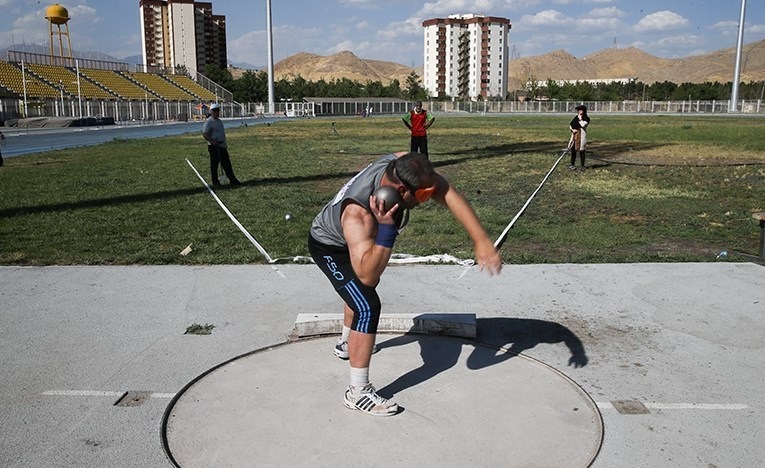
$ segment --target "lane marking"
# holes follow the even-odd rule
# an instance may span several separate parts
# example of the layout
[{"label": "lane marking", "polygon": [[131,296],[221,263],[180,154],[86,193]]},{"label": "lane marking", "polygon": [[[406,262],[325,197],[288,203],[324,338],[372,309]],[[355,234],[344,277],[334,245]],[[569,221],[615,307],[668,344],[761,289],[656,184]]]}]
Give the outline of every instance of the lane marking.
[{"label": "lane marking", "polygon": [[286,279],[285,275],[280,271],[278,267],[274,265],[275,261],[261,245],[238,220],[225,205],[201,175],[190,161],[187,158],[186,161],[209,192],[225,213],[235,225],[256,248],[263,256],[274,271],[281,277]]},{"label": "lane marking", "polygon": [[[642,403],[646,408],[658,410],[714,410],[737,411],[749,409],[749,405],[737,403],[724,404],[714,403],[671,403],[654,402],[650,403]],[[49,396],[90,397],[122,397],[126,392],[112,391],[84,390],[49,390],[42,392],[42,395]],[[150,392],[150,397],[160,399],[171,399],[177,395],[174,393]],[[610,402],[594,402],[599,409],[606,410],[615,410],[614,405]]]},{"label": "lane marking", "polygon": [[[86,390],[49,390],[43,392],[42,395],[49,396],[89,397],[121,397],[128,392],[108,391]],[[173,393],[168,393],[150,392],[149,398],[168,399],[172,398],[177,394]]]},{"label": "lane marking", "polygon": [[[655,402],[651,403],[643,403],[644,406],[649,409],[662,410],[743,410],[751,408],[748,405],[735,403],[731,404],[699,403],[666,403]],[[609,410],[615,410],[615,408],[611,402],[596,402],[596,406],[600,409]]]},{"label": "lane marking", "polygon": [[84,390],[51,390],[43,392],[43,395],[50,396],[88,396],[111,397],[118,397],[122,396],[125,392],[104,391]]}]

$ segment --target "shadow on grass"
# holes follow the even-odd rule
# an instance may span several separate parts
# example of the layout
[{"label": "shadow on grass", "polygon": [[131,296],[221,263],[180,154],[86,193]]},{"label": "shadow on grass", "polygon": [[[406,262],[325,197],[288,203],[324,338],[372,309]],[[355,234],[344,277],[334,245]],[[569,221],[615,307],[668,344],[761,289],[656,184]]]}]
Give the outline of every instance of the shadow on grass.
[{"label": "shadow on grass", "polygon": [[[25,207],[0,209],[0,217],[6,218],[15,216],[109,206],[123,204],[140,203],[146,201],[156,201],[160,199],[170,199],[203,193],[207,190],[202,186],[198,187],[120,196],[70,202],[47,204]],[[435,168],[461,164],[474,160],[513,156],[518,154],[551,152],[559,154],[563,151],[563,147],[549,142],[523,142],[472,148],[458,153],[431,153],[433,154],[452,155],[456,157],[434,162]],[[242,181],[242,187],[318,181],[326,181],[330,179],[337,179],[344,181],[356,175],[355,171],[339,172],[300,176],[276,177]],[[597,144],[597,153],[617,154],[632,150],[641,150],[654,148],[663,145],[650,143],[625,143],[623,144]],[[225,185],[222,189],[230,189]]]},{"label": "shadow on grass", "polygon": [[[172,199],[208,192],[204,186],[198,187],[120,196],[53,204],[48,204],[26,207],[0,209],[0,218],[51,212],[68,211],[77,209],[92,208],[124,204],[140,203],[147,201],[156,201],[162,199]],[[333,178],[348,179],[357,173],[354,172],[343,172],[345,173],[325,174],[279,178],[270,178],[242,181],[240,187],[311,181],[322,181]],[[235,190],[239,188],[226,185],[215,189],[216,193],[229,190]]]},{"label": "shadow on grass", "polygon": [[[586,366],[588,361],[582,341],[570,330],[559,323],[533,319],[510,318],[477,319],[478,336],[466,363],[468,369],[478,370],[504,362],[531,348],[543,343],[549,344],[564,343],[570,351],[569,365],[577,368]],[[470,341],[456,338],[438,339],[433,336],[408,333],[377,344],[380,349],[406,345],[415,342],[419,343],[422,365],[405,373],[389,384],[379,389],[377,393],[386,398],[391,398],[397,393],[420,384],[430,379],[456,365],[464,345]]]},{"label": "shadow on grass", "polygon": [[[434,162],[434,166],[440,167],[458,164],[473,160],[487,159],[532,153],[547,153],[558,156],[565,150],[567,142],[557,143],[547,141],[527,142],[511,143],[472,148],[458,152],[430,152],[431,155],[458,156]],[[616,155],[629,152],[655,149],[666,145],[662,143],[636,143],[630,142],[628,143],[600,143],[588,145],[588,153],[600,155]]]}]

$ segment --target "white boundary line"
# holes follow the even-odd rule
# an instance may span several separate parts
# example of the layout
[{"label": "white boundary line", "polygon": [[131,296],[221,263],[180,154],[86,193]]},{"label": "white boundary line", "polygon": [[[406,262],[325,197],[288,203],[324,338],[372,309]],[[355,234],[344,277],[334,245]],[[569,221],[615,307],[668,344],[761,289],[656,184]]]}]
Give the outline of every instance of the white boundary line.
[{"label": "white boundary line", "polygon": [[503,231],[501,235],[497,239],[494,244],[495,248],[499,248],[504,243],[509,231],[531,202],[536,195],[546,182],[564,156],[565,156],[568,150],[563,150],[563,151],[558,159],[551,168],[541,182],[537,188],[527,200],[519,211]]},{"label": "white boundary line", "polygon": [[[129,392],[108,391],[86,390],[50,390],[42,392],[42,395],[47,396],[85,397],[121,397]],[[177,394],[173,393],[167,393],[149,392],[151,398],[166,399],[171,399]]]},{"label": "white boundary line", "polygon": [[[691,403],[687,402],[681,403],[641,402],[646,408],[656,410],[712,410],[737,411],[749,409],[749,405],[737,403],[721,404],[723,403]],[[120,397],[130,392],[88,390],[49,390],[41,393],[46,396],[85,397]],[[175,397],[176,393],[149,392],[151,398],[164,399],[170,399]],[[595,402],[596,406],[602,410],[616,410],[611,401],[606,402]]]},{"label": "white boundary line", "polygon": [[[568,149],[565,149],[545,176],[539,185],[514,217],[506,227],[494,243],[495,248],[499,249],[506,239],[510,229],[512,228],[515,223],[524,212],[528,206],[553,172],[562,159],[567,154]],[[468,265],[458,278],[459,281],[468,271],[472,265]]]},{"label": "white boundary line", "polygon": [[[647,409],[660,410],[744,410],[749,409],[749,405],[736,403],[728,404],[704,403],[665,403],[655,402],[651,403],[647,402],[641,402]],[[596,402],[597,408],[604,410],[614,410],[616,409],[611,402]]]},{"label": "white boundary line", "polygon": [[199,173],[192,163],[186,158],[186,161],[222,209],[244,235],[258,250],[277,273],[283,278],[286,278],[277,267],[273,265],[274,261],[268,253],[248,231],[244,227],[223,203],[216,194]]}]

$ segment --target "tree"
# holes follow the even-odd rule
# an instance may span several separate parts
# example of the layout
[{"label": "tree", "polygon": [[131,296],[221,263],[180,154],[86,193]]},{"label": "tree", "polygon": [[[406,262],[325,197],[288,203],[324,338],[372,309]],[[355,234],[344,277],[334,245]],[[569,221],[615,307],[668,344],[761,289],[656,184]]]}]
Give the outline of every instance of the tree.
[{"label": "tree", "polygon": [[425,91],[420,84],[420,78],[416,71],[412,71],[406,78],[406,94],[409,99],[413,101],[415,100],[427,98]]},{"label": "tree", "polygon": [[231,89],[233,82],[233,77],[228,69],[223,69],[218,66],[214,64],[208,64],[205,68],[205,76],[214,82],[227,89]]},{"label": "tree", "polygon": [[267,100],[268,88],[268,77],[265,71],[255,72],[248,70],[238,79],[233,82],[233,87],[231,90],[234,95],[234,100],[241,102],[263,102]]},{"label": "tree", "polygon": [[181,65],[179,64],[175,66],[174,73],[177,75],[181,75],[186,76],[193,79],[188,69],[185,65]]},{"label": "tree", "polygon": [[383,90],[383,97],[401,98],[403,96],[403,92],[401,89],[399,80],[393,79]]}]

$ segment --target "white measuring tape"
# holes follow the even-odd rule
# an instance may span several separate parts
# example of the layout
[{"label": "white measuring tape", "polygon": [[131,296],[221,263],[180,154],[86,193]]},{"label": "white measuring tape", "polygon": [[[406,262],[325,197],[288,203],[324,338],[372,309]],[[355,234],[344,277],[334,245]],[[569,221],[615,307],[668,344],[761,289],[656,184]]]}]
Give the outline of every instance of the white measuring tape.
[{"label": "white measuring tape", "polygon": [[199,173],[191,162],[187,158],[186,161],[222,209],[237,227],[245,236],[258,250],[272,267],[281,277],[285,278],[285,276],[281,273],[277,267],[273,265],[275,261],[268,253],[248,231],[244,227],[225,205],[204,179]]}]

